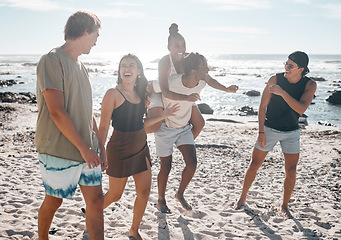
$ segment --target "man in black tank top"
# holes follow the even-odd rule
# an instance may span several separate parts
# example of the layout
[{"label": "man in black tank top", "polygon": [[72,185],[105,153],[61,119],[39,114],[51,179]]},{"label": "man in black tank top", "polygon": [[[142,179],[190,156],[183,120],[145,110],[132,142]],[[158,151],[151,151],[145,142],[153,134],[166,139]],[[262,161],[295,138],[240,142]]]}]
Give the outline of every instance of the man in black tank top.
[{"label": "man in black tank top", "polygon": [[247,194],[256,176],[257,171],[262,164],[268,152],[272,150],[276,143],[280,142],[284,156],[286,176],[284,181],[283,200],[281,208],[281,212],[288,218],[293,218],[289,210],[288,205],[291,195],[294,189],[296,178],[296,169],[299,158],[300,148],[300,129],[298,123],[299,116],[304,113],[312,101],[316,88],[316,83],[305,75],[309,72],[308,66],[309,58],[304,52],[296,51],[288,56],[288,60],[284,63],[286,72],[277,74],[271,77],[267,83],[263,92],[258,115],[259,133],[252,155],[252,160],[247,170],[245,175],[242,193],[236,205],[236,209],[242,208],[246,201]]}]

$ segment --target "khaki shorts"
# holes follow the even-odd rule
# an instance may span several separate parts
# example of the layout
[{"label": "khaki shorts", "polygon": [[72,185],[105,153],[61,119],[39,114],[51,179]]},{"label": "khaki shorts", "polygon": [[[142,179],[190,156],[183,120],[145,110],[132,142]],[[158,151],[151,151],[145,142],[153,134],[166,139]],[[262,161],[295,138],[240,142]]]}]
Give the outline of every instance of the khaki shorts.
[{"label": "khaki shorts", "polygon": [[277,143],[278,142],[280,143],[282,150],[283,153],[293,154],[300,153],[300,135],[301,129],[299,129],[291,131],[281,131],[277,130],[264,126],[264,130],[266,137],[266,142],[265,149],[260,147],[257,141],[256,140],[255,147],[258,149],[262,151],[271,151]]},{"label": "khaki shorts", "polygon": [[170,128],[166,126],[165,122],[163,122],[160,128],[154,133],[155,137],[156,153],[159,157],[167,157],[173,154],[173,146],[180,147],[178,146],[185,145],[195,145],[194,139],[193,136],[191,129],[191,125],[189,124],[181,128]]}]

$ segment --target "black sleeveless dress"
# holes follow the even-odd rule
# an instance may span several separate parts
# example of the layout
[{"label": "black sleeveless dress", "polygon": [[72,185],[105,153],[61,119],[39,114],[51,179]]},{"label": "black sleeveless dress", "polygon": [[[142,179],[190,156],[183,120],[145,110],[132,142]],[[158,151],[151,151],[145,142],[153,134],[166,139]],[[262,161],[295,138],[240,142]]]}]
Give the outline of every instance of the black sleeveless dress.
[{"label": "black sleeveless dress", "polygon": [[147,143],[147,137],[144,128],[143,121],[143,117],[145,113],[145,105],[143,101],[137,104],[130,103],[120,91],[119,91],[125,100],[120,106],[113,110],[112,117],[112,123],[114,130],[106,149],[108,161],[108,167],[106,173],[110,176],[120,178],[128,177],[147,170],[146,157],[151,164],[149,149]]}]

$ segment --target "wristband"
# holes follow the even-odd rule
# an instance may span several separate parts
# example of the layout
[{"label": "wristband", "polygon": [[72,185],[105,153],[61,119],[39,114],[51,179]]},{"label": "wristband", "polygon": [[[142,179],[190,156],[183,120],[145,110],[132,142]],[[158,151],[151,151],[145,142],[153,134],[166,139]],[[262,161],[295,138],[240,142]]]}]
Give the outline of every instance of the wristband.
[{"label": "wristband", "polygon": [[259,134],[264,133],[265,135],[265,132],[259,132]]}]

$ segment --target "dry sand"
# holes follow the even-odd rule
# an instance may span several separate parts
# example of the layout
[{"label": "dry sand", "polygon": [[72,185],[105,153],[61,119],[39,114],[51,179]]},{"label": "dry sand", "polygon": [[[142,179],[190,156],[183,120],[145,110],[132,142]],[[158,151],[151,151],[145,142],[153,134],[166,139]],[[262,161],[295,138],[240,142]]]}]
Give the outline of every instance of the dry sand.
[{"label": "dry sand", "polygon": [[[149,133],[148,138],[153,164],[152,170],[153,178],[151,196],[141,225],[140,234],[146,239],[157,239],[161,240],[174,239],[208,239],[341,239],[341,208],[340,204],[341,162],[340,128],[321,126],[308,126],[301,133],[301,157],[298,166],[296,186],[289,206],[295,219],[287,219],[278,212],[281,204],[284,175],[284,164],[280,147],[276,146],[273,152],[269,153],[249,193],[246,207],[241,210],[234,210],[234,205],[240,195],[245,171],[250,161],[250,157],[257,131],[256,118],[236,117],[225,117],[223,121],[208,121],[214,116],[204,116],[207,120],[205,128],[197,140],[198,169],[185,194],[188,201],[193,207],[192,212],[184,211],[174,197],[184,164],[179,151],[174,152],[174,161],[166,195],[171,214],[160,214],[155,207],[157,199],[157,184],[156,179],[159,168],[159,162],[155,154],[154,136]],[[36,105],[28,104],[2,104],[0,118],[0,239],[37,239],[37,214],[44,197],[44,190],[42,185],[34,142],[34,138],[37,109]],[[55,216],[51,228],[50,239],[88,239],[84,215],[80,209],[85,206],[79,187],[74,197],[65,200]],[[130,177],[121,200],[105,209],[105,239],[128,239],[127,234],[131,224],[133,203],[135,198],[134,183]],[[103,182],[104,192],[108,187],[108,177],[104,173]],[[10,111],[10,107],[14,107],[16,111]],[[240,121],[240,123],[232,122],[228,120]]]}]

